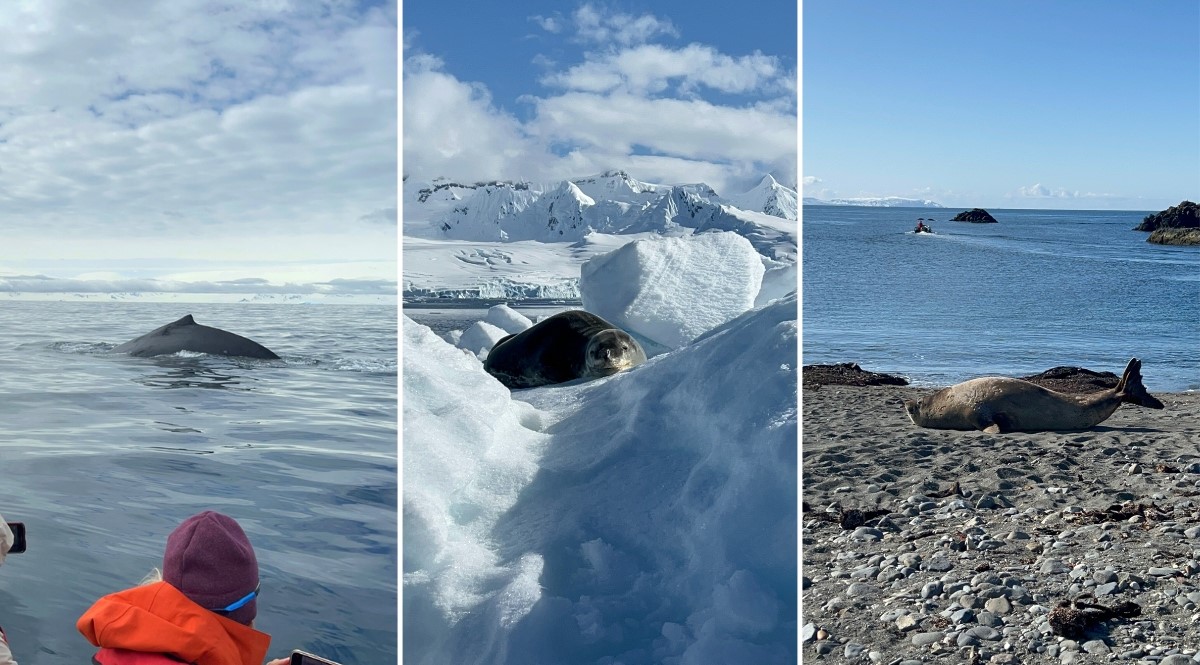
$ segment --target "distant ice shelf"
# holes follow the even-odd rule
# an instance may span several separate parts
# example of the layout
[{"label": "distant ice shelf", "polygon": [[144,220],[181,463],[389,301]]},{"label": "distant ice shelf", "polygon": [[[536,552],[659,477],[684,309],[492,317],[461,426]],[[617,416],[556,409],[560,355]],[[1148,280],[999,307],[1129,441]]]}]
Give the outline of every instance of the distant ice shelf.
[{"label": "distant ice shelf", "polygon": [[802,200],[803,205],[831,205],[877,207],[914,207],[943,208],[943,205],[932,200],[897,197],[886,197],[842,198],[825,200],[805,196]]}]

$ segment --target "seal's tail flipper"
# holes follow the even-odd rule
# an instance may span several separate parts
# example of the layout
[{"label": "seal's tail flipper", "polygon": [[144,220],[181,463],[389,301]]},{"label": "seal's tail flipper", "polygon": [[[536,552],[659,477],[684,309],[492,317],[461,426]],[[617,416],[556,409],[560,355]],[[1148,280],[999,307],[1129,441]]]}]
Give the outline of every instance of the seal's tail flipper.
[{"label": "seal's tail flipper", "polygon": [[1164,409],[1164,404],[1148,393],[1142,382],[1142,378],[1140,373],[1141,363],[1137,358],[1133,358],[1129,362],[1116,388],[1116,394],[1124,402],[1155,409]]}]

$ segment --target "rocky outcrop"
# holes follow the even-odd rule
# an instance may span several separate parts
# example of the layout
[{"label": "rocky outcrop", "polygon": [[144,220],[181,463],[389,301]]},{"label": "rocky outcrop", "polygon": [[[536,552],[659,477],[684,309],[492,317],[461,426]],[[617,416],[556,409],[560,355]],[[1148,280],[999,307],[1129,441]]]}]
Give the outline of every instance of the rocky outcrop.
[{"label": "rocky outcrop", "polygon": [[1114,388],[1119,381],[1119,377],[1111,372],[1097,372],[1079,367],[1059,366],[1035,375],[1020,377],[1024,380],[1058,392],[1076,394],[1089,393]]},{"label": "rocky outcrop", "polygon": [[1148,242],[1157,244],[1170,245],[1179,245],[1200,246],[1200,229],[1159,229],[1152,232],[1147,239]]},{"label": "rocky outcrop", "polygon": [[975,208],[969,211],[960,212],[951,219],[951,221],[956,221],[976,223],[997,223],[997,220],[992,216],[985,209]]},{"label": "rocky outcrop", "polygon": [[806,365],[802,368],[802,384],[804,388],[814,389],[822,385],[846,385],[853,386],[908,385],[908,380],[902,377],[872,372],[864,370],[856,363],[838,363],[840,364]]},{"label": "rocky outcrop", "polygon": [[1141,223],[1133,230],[1142,231],[1155,231],[1161,229],[1193,229],[1200,228],[1200,205],[1186,200],[1178,204],[1158,213],[1146,216]]}]

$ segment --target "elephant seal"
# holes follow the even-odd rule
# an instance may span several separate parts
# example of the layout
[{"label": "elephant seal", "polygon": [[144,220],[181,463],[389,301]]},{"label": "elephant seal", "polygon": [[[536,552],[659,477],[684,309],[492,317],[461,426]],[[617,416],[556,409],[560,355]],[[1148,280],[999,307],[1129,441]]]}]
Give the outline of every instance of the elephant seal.
[{"label": "elephant seal", "polygon": [[921,427],[938,429],[979,430],[990,433],[1080,430],[1091,428],[1111,416],[1122,402],[1161,410],[1165,405],[1148,393],[1143,384],[1140,372],[1141,362],[1134,358],[1129,361],[1119,382],[1114,388],[1081,395],[1070,395],[1053,391],[1023,380],[1004,377],[987,377],[974,379],[945,388],[918,400],[904,401],[905,409],[913,423]]},{"label": "elephant seal", "polygon": [[520,389],[565,382],[581,378],[597,378],[613,374],[645,362],[647,358],[640,344],[627,333],[596,315],[580,310],[572,310],[554,315],[519,333],[501,338],[490,350],[484,363],[485,370],[510,389]]},{"label": "elephant seal", "polygon": [[277,355],[265,347],[247,338],[216,328],[196,324],[191,314],[116,347],[111,351],[141,357],[149,357],[187,351],[227,356],[239,356],[264,359],[279,359]]}]

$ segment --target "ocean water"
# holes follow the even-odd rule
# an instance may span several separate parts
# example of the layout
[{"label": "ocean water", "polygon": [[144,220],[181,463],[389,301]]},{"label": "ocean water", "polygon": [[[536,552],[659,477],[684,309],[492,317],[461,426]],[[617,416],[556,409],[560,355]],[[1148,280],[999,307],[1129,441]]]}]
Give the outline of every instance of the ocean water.
[{"label": "ocean water", "polygon": [[[391,306],[26,302],[0,301],[0,515],[27,524],[29,552],[9,556],[0,568],[0,622],[21,665],[88,662],[94,650],[73,627],[80,614],[99,596],[135,585],[160,563],[167,534],[185,517],[208,508],[234,516],[250,536],[260,565],[261,589],[256,626],[272,636],[271,657],[283,657],[297,647],[348,665],[397,662],[397,311]],[[110,348],[191,312],[199,322],[251,337],[283,357],[270,361],[205,356],[138,358],[107,353]]]},{"label": "ocean water", "polygon": [[[803,363],[857,362],[868,370],[902,374],[918,385],[944,385],[987,374],[1027,375],[1065,364],[1120,374],[1130,357],[1142,358],[1144,382],[1151,391],[1200,390],[1200,249],[1147,244],[1146,233],[1131,231],[1148,212],[1102,211],[989,210],[999,224],[948,222],[957,209],[804,206],[803,213]],[[936,235],[911,234],[917,218],[933,216]]]}]

